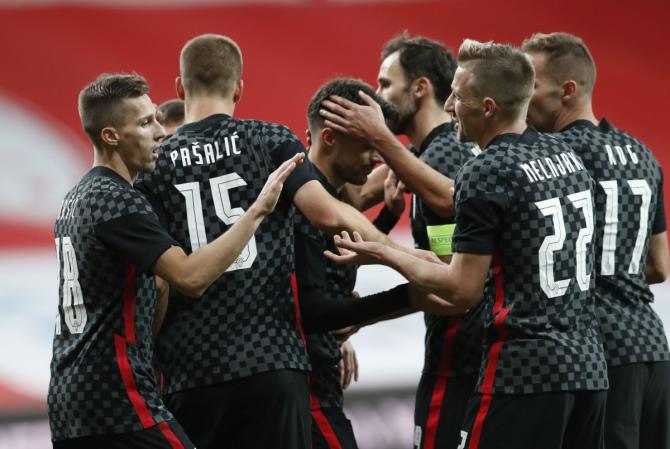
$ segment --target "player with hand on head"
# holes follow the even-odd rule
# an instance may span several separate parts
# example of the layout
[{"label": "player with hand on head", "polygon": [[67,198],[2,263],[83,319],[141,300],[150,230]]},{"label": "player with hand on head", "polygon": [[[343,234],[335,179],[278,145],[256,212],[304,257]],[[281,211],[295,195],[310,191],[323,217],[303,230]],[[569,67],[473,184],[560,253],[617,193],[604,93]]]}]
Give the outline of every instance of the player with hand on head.
[{"label": "player with hand on head", "polygon": [[[593,318],[593,201],[594,183],[575,151],[551,135],[541,134],[526,125],[526,112],[533,92],[534,72],[531,62],[522,52],[512,46],[466,40],[459,49],[458,64],[446,110],[456,117],[459,140],[476,142],[483,151],[459,171],[455,192],[456,228],[452,243],[454,254],[449,264],[429,263],[378,243],[367,242],[355,233],[354,241],[336,237],[336,244],[345,254],[328,256],[343,263],[364,258],[394,267],[413,284],[437,295],[456,306],[473,307],[485,297],[486,319],[484,355],[476,391],[468,403],[458,448],[602,448],[607,375],[605,358]],[[538,179],[533,168],[550,161],[557,169],[557,177]],[[481,296],[485,287],[491,294]]]}]

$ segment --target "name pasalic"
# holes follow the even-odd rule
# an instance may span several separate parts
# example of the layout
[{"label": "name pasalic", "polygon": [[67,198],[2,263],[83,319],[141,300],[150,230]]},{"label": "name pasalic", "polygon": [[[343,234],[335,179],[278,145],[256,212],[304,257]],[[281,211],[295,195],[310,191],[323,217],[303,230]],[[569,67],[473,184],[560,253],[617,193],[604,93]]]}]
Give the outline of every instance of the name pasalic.
[{"label": "name pasalic", "polygon": [[239,137],[236,132],[229,136],[223,138],[221,144],[218,139],[211,142],[201,144],[197,141],[190,144],[189,146],[176,149],[170,152],[170,159],[173,165],[179,163],[183,166],[200,165],[211,164],[222,158],[242,154],[237,145],[237,141]]}]

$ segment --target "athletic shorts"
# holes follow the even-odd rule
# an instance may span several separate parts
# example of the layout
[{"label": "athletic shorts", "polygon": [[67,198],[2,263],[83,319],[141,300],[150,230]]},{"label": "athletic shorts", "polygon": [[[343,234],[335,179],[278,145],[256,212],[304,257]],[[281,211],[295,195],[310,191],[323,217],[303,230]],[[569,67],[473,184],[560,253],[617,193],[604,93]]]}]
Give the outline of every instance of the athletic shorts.
[{"label": "athletic shorts", "polygon": [[53,449],[91,449],[95,448],[114,449],[194,449],[195,447],[182,428],[177,421],[171,420],[162,422],[150,428],[135,432],[118,434],[91,436],[57,441],[53,443]]},{"label": "athletic shorts", "polygon": [[414,439],[414,449],[453,449],[457,447],[467,404],[474,391],[477,380],[477,375],[446,377],[423,373],[416,392],[414,419],[415,424]]},{"label": "athletic shorts", "polygon": [[223,448],[246,449],[311,449],[311,427],[310,406],[306,372],[291,370],[277,370],[254,375],[238,380],[210,386],[186,390],[168,395],[165,402],[168,408],[181,424],[198,449],[219,449]]},{"label": "athletic shorts", "polygon": [[605,426],[605,444],[608,449],[647,449],[670,448],[670,362],[654,362],[650,363],[637,363],[607,368],[610,388],[607,395]]},{"label": "athletic shorts", "polygon": [[358,449],[351,423],[344,413],[342,409],[337,407],[315,407],[314,401],[312,401],[312,449]]},{"label": "athletic shorts", "polygon": [[548,393],[524,395],[495,395],[475,393],[468,403],[458,449],[604,449],[604,431],[606,391],[578,391],[574,392]]}]

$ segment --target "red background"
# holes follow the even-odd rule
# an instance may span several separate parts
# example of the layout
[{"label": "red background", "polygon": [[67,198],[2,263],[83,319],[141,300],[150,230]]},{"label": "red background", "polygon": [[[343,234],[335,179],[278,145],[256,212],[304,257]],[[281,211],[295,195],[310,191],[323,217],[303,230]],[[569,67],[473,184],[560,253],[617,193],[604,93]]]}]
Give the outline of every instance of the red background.
[{"label": "red background", "polygon": [[[153,100],[159,103],[174,96],[174,79],[178,72],[178,53],[184,42],[195,35],[211,31],[232,36],[243,48],[245,92],[235,115],[286,123],[302,138],[305,127],[305,107],[318,86],[335,75],[357,76],[375,85],[380,50],[385,41],[404,29],[441,40],[456,51],[463,38],[518,43],[534,32],[569,31],[585,38],[599,66],[594,105],[598,116],[606,116],[618,127],[626,129],[646,142],[666,168],[669,161],[662,134],[666,126],[665,107],[670,101],[668,49],[670,15],[666,1],[613,2],[602,0],[581,1],[570,0],[546,2],[514,0],[494,2],[453,0],[437,2],[342,4],[310,1],[288,6],[282,5],[160,7],[40,7],[0,8],[0,48],[3,62],[0,77],[0,92],[44,115],[81,138],[81,145],[75,149],[89,162],[93,157],[80,126],[75,102],[80,88],[104,71],[137,71],[149,80]],[[14,222],[11,217],[0,217],[0,247],[51,245],[51,226]]]}]

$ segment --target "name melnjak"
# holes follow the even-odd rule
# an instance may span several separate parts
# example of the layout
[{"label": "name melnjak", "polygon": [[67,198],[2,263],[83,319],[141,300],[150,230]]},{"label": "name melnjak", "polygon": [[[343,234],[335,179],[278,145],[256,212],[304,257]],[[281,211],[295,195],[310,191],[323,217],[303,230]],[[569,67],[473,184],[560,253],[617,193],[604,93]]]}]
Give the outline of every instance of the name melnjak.
[{"label": "name melnjak", "polygon": [[531,183],[542,181],[567,175],[585,169],[581,161],[572,151],[568,151],[539,158],[518,164],[528,178]]},{"label": "name melnjak", "polygon": [[175,166],[178,161],[184,166],[211,164],[224,157],[228,157],[241,154],[237,146],[237,141],[239,137],[235,131],[231,136],[226,136],[220,144],[218,140],[208,143],[201,144],[198,142],[192,142],[189,146],[176,149],[170,152],[170,157],[171,161]]}]

